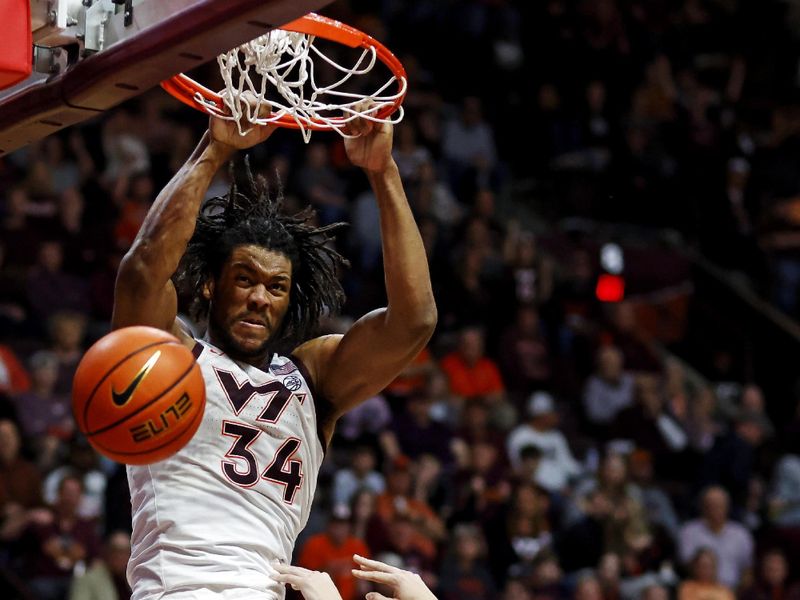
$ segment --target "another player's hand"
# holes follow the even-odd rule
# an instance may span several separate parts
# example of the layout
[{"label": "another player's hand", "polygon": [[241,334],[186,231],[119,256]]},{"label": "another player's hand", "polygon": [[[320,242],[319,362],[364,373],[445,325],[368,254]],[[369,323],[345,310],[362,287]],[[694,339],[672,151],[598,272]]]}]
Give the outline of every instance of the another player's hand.
[{"label": "another player's hand", "polygon": [[[237,149],[244,149],[252,147],[266,140],[276,130],[274,125],[257,125],[247,122],[244,116],[243,130],[248,131],[244,136],[239,133],[237,122],[222,119],[212,116],[209,123],[209,130],[214,141],[229,147]],[[271,110],[270,105],[266,103],[259,108],[259,117],[265,117],[269,115]],[[245,91],[245,97],[254,107],[256,102],[251,93]]]},{"label": "another player's hand", "polygon": [[359,579],[386,585],[393,591],[391,598],[377,592],[371,592],[366,595],[366,600],[436,600],[436,598],[419,575],[386,564],[382,562],[365,558],[354,554],[354,561],[359,565],[360,569],[354,569],[352,574]]},{"label": "another player's hand", "polygon": [[273,563],[272,567],[276,572],[270,576],[276,581],[290,585],[293,589],[301,592],[305,600],[341,600],[341,596],[335,586],[330,576],[326,572],[314,571],[300,567],[287,565],[280,563]]},{"label": "another player's hand", "polygon": [[[393,126],[389,123],[379,123],[360,117],[350,122],[345,128],[345,133],[354,137],[345,137],[344,142],[347,155],[352,164],[371,172],[381,172],[391,165],[392,161]],[[370,106],[370,101],[357,105],[356,110],[364,110]]]}]

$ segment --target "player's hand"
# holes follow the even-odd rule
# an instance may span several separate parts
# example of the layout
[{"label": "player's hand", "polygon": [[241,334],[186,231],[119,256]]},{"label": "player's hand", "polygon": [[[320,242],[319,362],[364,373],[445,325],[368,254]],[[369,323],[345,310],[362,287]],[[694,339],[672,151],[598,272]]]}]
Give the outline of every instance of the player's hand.
[{"label": "player's hand", "polygon": [[382,562],[365,558],[354,554],[354,559],[361,569],[353,569],[353,575],[359,579],[386,585],[393,591],[391,598],[377,592],[371,592],[366,595],[366,600],[436,600],[436,598],[419,575],[386,564]]},{"label": "player's hand", "polygon": [[[360,117],[348,123],[344,130],[346,134],[354,137],[345,137],[344,142],[347,155],[351,163],[370,172],[382,172],[392,164],[393,127],[391,123],[379,123]],[[356,106],[357,110],[363,111],[371,105],[369,100]]]},{"label": "player's hand", "polygon": [[[209,124],[209,130],[213,140],[228,147],[238,149],[244,149],[252,147],[266,140],[276,130],[274,125],[256,125],[251,123],[243,116],[242,130],[249,130],[244,136],[239,133],[239,129],[236,122],[211,116]],[[259,117],[263,118],[269,116],[271,109],[268,103],[264,103],[259,109]],[[257,102],[251,92],[245,92],[244,97],[253,107]]]},{"label": "player's hand", "polygon": [[276,581],[290,585],[293,589],[301,592],[305,600],[341,600],[341,596],[335,586],[330,576],[326,573],[280,563],[273,563],[272,566],[275,572],[270,576]]}]

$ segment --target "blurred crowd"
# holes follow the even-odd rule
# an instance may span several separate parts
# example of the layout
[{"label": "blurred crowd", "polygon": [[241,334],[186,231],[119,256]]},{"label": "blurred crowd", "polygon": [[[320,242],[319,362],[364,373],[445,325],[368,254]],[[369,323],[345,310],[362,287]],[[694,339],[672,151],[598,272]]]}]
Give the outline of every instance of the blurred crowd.
[{"label": "blurred crowd", "polygon": [[[533,182],[530,205],[545,206],[540,219],[571,216],[672,228],[712,260],[741,271],[789,314],[796,314],[800,272],[798,144],[796,5],[787,2],[732,0],[340,1],[326,11],[382,39],[398,53],[410,76],[405,120],[395,128],[394,155],[427,250],[439,312],[439,327],[430,344],[387,389],[341,419],[321,474],[311,518],[296,547],[296,564],[330,573],[345,600],[361,598],[366,590],[350,573],[353,552],[420,573],[441,600],[666,600],[792,600],[800,595],[800,409],[792,421],[772,423],[761,386],[735,370],[723,354],[708,360],[718,368],[702,377],[663,350],[663,339],[679,340],[684,323],[659,313],[660,335],[641,301],[601,302],[595,292],[601,265],[594,245],[579,237],[558,238],[524,221],[506,219],[498,206],[520,182]],[[115,272],[156,194],[189,155],[207,121],[157,90],[81,126],[72,128],[0,159],[0,597],[31,599],[129,598],[123,571],[129,550],[130,506],[124,468],[98,456],[75,430],[70,403],[71,376],[86,347],[109,330]],[[324,322],[325,331],[344,331],[354,319],[384,302],[377,208],[364,176],[348,164],[339,137],[317,133],[306,146],[295,132],[280,131],[250,155],[253,168],[286,194],[286,211],[313,204],[321,224],[343,220],[352,224],[336,243],[352,264],[342,277],[349,299],[343,313]],[[215,178],[208,196],[226,194],[241,164]],[[648,276],[658,284],[674,284],[660,264]]]}]

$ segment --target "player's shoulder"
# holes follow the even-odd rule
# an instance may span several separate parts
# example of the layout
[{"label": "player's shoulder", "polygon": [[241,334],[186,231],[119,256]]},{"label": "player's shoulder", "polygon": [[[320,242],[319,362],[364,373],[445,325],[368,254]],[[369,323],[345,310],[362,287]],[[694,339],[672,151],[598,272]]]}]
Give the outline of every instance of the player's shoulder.
[{"label": "player's shoulder", "polygon": [[342,334],[330,334],[317,337],[307,341],[294,349],[290,356],[300,361],[304,366],[314,383],[318,384],[325,366],[337,348],[343,336]]},{"label": "player's shoulder", "polygon": [[307,341],[297,347],[292,351],[291,356],[295,357],[304,362],[309,369],[313,367],[320,366],[324,364],[336,350],[343,336],[342,334],[330,334],[317,337]]}]

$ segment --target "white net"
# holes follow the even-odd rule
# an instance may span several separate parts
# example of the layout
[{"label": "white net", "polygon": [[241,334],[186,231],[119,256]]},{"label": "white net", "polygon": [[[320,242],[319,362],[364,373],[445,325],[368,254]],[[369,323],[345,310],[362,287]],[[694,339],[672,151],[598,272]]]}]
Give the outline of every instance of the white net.
[{"label": "white net", "polygon": [[[314,45],[315,36],[277,29],[217,57],[225,87],[219,94],[229,112],[223,112],[199,94],[195,97],[219,117],[237,122],[240,133],[244,135],[251,129],[248,125],[273,123],[289,114],[301,131],[305,142],[309,142],[311,131],[310,126],[334,130],[346,138],[346,124],[359,117],[378,122],[398,123],[403,117],[403,107],[383,119],[376,115],[405,95],[407,83],[404,77],[399,80],[397,93],[389,94],[386,90],[398,80],[394,75],[372,93],[349,92],[339,89],[353,77],[369,73],[378,61],[375,47],[365,48],[351,67],[344,66],[327,56]],[[318,57],[333,68],[340,78],[327,85],[319,85],[315,76],[314,57]],[[266,103],[272,107],[269,118],[260,116]],[[266,96],[270,87],[276,92]],[[252,101],[244,100],[247,94]]]}]

